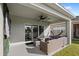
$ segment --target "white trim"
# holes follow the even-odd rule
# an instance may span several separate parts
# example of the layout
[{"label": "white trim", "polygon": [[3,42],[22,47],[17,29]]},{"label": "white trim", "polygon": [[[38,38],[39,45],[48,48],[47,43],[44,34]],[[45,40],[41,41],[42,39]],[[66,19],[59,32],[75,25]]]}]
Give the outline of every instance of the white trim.
[{"label": "white trim", "polygon": [[59,4],[57,3],[55,3],[56,5],[66,12],[71,16],[74,18],[76,16],[73,14],[68,10]]},{"label": "white trim", "polygon": [[41,5],[43,4],[36,4],[32,3],[31,5],[38,7],[50,13],[51,14],[53,14],[64,19],[68,20],[70,19],[65,16],[66,15],[61,14],[55,10],[51,8],[48,8],[50,7],[43,5],[45,4]]},{"label": "white trim", "polygon": [[71,23],[72,21],[70,19],[69,24],[69,33],[70,31],[69,36],[70,37],[69,40],[70,40],[69,44],[71,45],[71,39],[72,41],[71,37],[72,33],[71,35]]},{"label": "white trim", "polygon": [[69,18],[57,11],[41,3],[42,4],[38,3],[39,4],[32,3],[26,4],[20,3],[20,5],[22,5],[26,7],[27,6],[37,10],[50,15],[53,16],[53,15],[57,16],[61,18],[63,18],[64,21],[64,19],[67,20],[72,20]]}]

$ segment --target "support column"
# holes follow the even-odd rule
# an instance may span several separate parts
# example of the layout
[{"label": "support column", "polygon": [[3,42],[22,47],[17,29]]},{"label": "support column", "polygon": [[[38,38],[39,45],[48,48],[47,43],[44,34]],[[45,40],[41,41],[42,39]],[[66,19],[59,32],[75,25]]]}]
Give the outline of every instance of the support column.
[{"label": "support column", "polygon": [[2,4],[0,2],[0,56],[3,56],[3,15],[2,8]]},{"label": "support column", "polygon": [[69,22],[69,38],[70,36],[69,41],[70,46],[71,44],[71,40],[72,42],[71,35],[71,19]]},{"label": "support column", "polygon": [[68,21],[67,22],[67,31],[68,43],[69,44],[71,45],[71,20],[70,20]]}]

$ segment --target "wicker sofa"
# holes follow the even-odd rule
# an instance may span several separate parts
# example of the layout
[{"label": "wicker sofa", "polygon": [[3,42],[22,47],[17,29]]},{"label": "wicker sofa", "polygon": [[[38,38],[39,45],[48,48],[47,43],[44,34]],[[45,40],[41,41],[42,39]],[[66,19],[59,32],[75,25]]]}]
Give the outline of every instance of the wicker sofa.
[{"label": "wicker sofa", "polygon": [[40,50],[46,54],[47,54],[47,55],[52,53],[57,50],[65,46],[66,44],[67,46],[67,37],[60,37],[62,38],[55,39],[44,41],[40,41]]}]

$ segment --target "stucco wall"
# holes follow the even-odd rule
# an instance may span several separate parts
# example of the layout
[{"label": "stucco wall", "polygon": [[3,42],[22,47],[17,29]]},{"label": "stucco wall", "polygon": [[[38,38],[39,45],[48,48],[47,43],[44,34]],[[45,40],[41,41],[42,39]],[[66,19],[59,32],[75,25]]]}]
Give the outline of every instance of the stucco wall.
[{"label": "stucco wall", "polygon": [[2,5],[0,3],[0,56],[3,55],[3,18],[2,9]]},{"label": "stucco wall", "polygon": [[20,17],[15,16],[11,16],[11,33],[10,42],[13,43],[20,42],[24,42],[25,40],[25,27],[24,29],[25,24],[30,25],[44,25],[45,27],[45,29],[48,25],[48,23],[44,22],[36,21],[32,19],[28,19]]}]

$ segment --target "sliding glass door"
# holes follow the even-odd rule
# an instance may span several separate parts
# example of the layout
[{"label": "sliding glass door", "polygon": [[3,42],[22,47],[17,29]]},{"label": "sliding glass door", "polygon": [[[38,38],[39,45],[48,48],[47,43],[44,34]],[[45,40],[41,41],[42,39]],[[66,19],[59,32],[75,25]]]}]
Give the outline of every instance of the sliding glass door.
[{"label": "sliding glass door", "polygon": [[32,25],[26,25],[25,28],[25,41],[28,42],[30,41],[31,42],[35,41],[38,36],[41,35],[41,34],[44,30],[44,26]]}]

